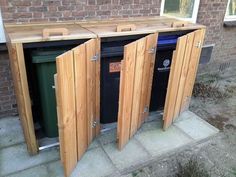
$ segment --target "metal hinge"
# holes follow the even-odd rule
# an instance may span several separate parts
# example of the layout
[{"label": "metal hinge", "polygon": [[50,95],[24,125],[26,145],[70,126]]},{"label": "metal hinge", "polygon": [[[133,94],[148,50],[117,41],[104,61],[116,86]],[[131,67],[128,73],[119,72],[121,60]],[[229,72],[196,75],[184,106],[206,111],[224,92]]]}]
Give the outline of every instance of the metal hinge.
[{"label": "metal hinge", "polygon": [[201,48],[201,41],[197,42],[197,44],[195,45],[196,46],[194,47]]},{"label": "metal hinge", "polygon": [[149,111],[149,107],[147,105],[144,109],[143,113],[145,113]]},{"label": "metal hinge", "polygon": [[97,121],[94,121],[92,124],[92,128],[95,128],[97,124]]},{"label": "metal hinge", "polygon": [[156,47],[152,47],[152,48],[148,50],[149,55],[150,54],[154,54],[156,51]]},{"label": "metal hinge", "polygon": [[97,61],[99,58],[99,54],[94,55],[91,59],[91,61]]}]

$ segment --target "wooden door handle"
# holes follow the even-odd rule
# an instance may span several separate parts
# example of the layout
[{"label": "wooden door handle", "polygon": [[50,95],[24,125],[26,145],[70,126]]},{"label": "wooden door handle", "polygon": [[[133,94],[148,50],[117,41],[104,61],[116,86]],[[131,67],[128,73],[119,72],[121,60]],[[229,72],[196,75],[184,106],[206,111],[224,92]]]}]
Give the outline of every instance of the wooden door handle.
[{"label": "wooden door handle", "polygon": [[48,38],[52,35],[60,35],[64,36],[69,34],[69,30],[66,28],[47,28],[43,29],[43,36],[44,40],[46,38]]},{"label": "wooden door handle", "polygon": [[120,32],[129,31],[133,31],[136,30],[136,25],[134,24],[127,24],[123,25],[117,25],[117,30],[115,31]]},{"label": "wooden door handle", "polygon": [[172,22],[171,25],[172,28],[179,27],[184,27],[188,24],[187,23],[186,21],[175,21],[177,22]]}]

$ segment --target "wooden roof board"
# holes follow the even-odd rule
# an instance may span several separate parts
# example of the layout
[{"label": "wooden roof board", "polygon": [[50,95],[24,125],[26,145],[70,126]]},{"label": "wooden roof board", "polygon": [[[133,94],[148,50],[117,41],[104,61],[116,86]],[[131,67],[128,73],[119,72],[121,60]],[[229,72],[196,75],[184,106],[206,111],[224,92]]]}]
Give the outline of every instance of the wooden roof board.
[{"label": "wooden roof board", "polygon": [[[122,20],[118,19],[118,20],[114,19],[103,21],[96,21],[85,23],[87,22],[76,22],[76,23],[94,33],[98,35],[98,37],[110,37],[121,36],[130,35],[145,34],[159,32],[169,32],[174,31],[191,30],[203,28],[205,28],[203,25],[195,24],[187,22],[185,26],[183,27],[171,27],[172,22],[177,22],[181,21],[173,18],[161,17],[149,18],[151,17],[145,18],[143,17],[141,18],[130,19],[126,20],[122,19]],[[116,29],[118,25],[126,25],[129,24],[133,24],[136,26],[136,30],[132,31],[116,32]]]},{"label": "wooden roof board", "polygon": [[[158,32],[166,32],[188,30],[192,30],[196,29],[205,28],[205,26],[197,24],[188,23],[183,27],[171,27],[171,23],[181,21],[176,19],[164,17],[134,17],[130,18],[115,19],[101,20],[89,20],[65,22],[54,22],[40,23],[16,24],[6,24],[5,27],[10,39],[11,43],[29,43],[33,42],[54,41],[64,40],[81,39],[86,39],[98,37],[112,37],[121,36],[142,34],[146,34]],[[46,28],[68,28],[69,34],[64,36],[58,35],[51,36],[46,39],[43,38],[42,31]],[[137,28],[133,31],[116,32],[117,25],[124,25],[127,24],[134,24]]]},{"label": "wooden roof board", "polygon": [[[44,24],[33,24],[27,25],[29,24],[23,25],[5,25],[6,31],[8,34],[9,38],[12,43],[29,43],[33,42],[54,41],[65,40],[80,39],[84,39],[95,38],[98,36],[91,32],[81,27],[77,24],[72,23],[48,23]],[[65,36],[59,35],[53,35],[47,38],[43,38],[43,29],[46,29],[44,28],[51,29],[60,28],[64,28],[68,29],[68,35],[63,35]]]}]

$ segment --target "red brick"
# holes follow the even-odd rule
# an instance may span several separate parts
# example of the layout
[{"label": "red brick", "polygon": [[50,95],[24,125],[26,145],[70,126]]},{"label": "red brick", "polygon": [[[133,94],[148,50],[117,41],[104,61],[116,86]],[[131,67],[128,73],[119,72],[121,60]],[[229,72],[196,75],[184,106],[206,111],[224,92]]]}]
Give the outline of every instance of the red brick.
[{"label": "red brick", "polygon": [[47,11],[47,7],[43,6],[34,6],[32,7],[31,7],[28,9],[32,12],[46,12]]},{"label": "red brick", "polygon": [[21,12],[23,13],[17,13],[13,14],[13,18],[17,19],[26,18],[27,19],[32,18],[32,13],[27,13]]},{"label": "red brick", "polygon": [[100,5],[111,4],[111,0],[97,0],[97,5]]},{"label": "red brick", "polygon": [[31,6],[31,1],[29,0],[19,1],[21,0],[12,0],[14,1],[10,1],[10,4],[13,6],[19,6],[17,7],[22,6]]}]

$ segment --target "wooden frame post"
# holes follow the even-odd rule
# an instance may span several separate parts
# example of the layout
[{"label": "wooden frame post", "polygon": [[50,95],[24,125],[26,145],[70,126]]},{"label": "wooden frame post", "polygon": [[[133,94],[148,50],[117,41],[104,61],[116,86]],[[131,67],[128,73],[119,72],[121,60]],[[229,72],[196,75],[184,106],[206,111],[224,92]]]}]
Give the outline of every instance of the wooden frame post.
[{"label": "wooden frame post", "polygon": [[38,153],[38,146],[34,129],[33,118],[32,114],[31,103],[28,85],[26,70],[25,63],[23,47],[22,43],[12,43],[14,44],[7,43],[8,50],[9,52],[10,64],[14,83],[14,87],[16,95],[18,110],[20,118],[27,147],[29,154],[33,155]]}]

